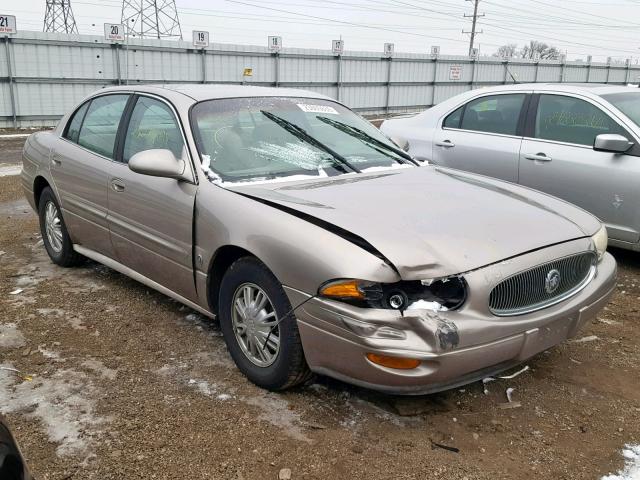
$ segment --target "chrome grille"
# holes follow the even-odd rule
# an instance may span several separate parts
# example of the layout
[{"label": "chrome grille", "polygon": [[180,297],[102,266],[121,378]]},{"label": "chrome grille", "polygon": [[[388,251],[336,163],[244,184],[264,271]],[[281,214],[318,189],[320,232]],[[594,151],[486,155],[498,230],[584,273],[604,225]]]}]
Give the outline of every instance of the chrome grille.
[{"label": "chrome grille", "polygon": [[[511,276],[501,282],[491,291],[489,299],[489,308],[492,313],[499,316],[516,315],[532,312],[560,302],[581,290],[595,275],[596,255],[592,252],[584,252],[579,254],[565,257],[535,267]],[[555,269],[559,275],[559,280],[555,289],[551,293],[547,288],[549,283],[547,279],[550,275],[557,280],[557,276],[551,273]]]}]

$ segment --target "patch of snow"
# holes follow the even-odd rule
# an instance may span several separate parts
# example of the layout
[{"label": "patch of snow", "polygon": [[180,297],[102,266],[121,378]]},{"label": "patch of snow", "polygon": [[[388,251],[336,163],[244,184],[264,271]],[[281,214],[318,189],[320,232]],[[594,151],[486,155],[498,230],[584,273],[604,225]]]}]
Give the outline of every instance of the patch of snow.
[{"label": "patch of snow", "polygon": [[599,340],[599,337],[595,335],[589,335],[591,336],[586,336],[579,339],[573,340],[574,343],[583,343],[590,342],[594,341]]},{"label": "patch of snow", "polygon": [[38,351],[46,358],[48,358],[56,361],[61,360],[60,355],[56,352],[46,349],[43,345],[39,345],[41,346],[38,346]]},{"label": "patch of snow", "polygon": [[625,467],[617,473],[604,476],[601,480],[640,480],[640,445],[626,445],[622,451],[622,454],[625,460]]},{"label": "patch of snow", "polygon": [[8,293],[11,295],[17,295],[23,292],[23,289],[16,289],[10,292]]},{"label": "patch of snow", "polygon": [[378,166],[361,169],[361,173],[367,173],[380,171],[410,168],[416,167],[412,164],[407,164],[395,163],[388,166]]},{"label": "patch of snow", "polygon": [[312,442],[304,433],[300,425],[302,424],[300,414],[294,411],[289,408],[289,403],[278,395],[271,393],[261,392],[255,396],[242,398],[243,402],[256,407],[262,410],[258,418],[284,430],[289,436],[297,440],[307,442]]},{"label": "patch of snow", "polygon": [[415,310],[424,309],[434,311],[445,311],[449,310],[438,302],[431,302],[423,300],[417,300],[410,304],[407,308],[407,310]]},{"label": "patch of snow", "polygon": [[217,395],[217,399],[222,401],[226,401],[231,399],[232,397],[232,395],[224,393]]},{"label": "patch of snow", "polygon": [[117,370],[106,367],[103,362],[93,359],[88,359],[81,364],[82,366],[99,374],[100,376],[109,380],[115,380],[117,375]]},{"label": "patch of snow", "polygon": [[318,175],[310,175],[302,174],[285,176],[274,178],[257,178],[250,180],[246,180],[234,182],[232,181],[221,182],[222,185],[236,186],[264,184],[286,182],[305,180],[312,180],[322,178],[328,178],[328,176],[324,170],[318,170]]},{"label": "patch of snow", "polygon": [[4,324],[0,324],[0,348],[16,348],[21,347],[25,345],[25,339],[23,335],[17,327],[16,323],[8,323]]},{"label": "patch of snow", "polygon": [[16,176],[21,174],[22,169],[20,165],[0,165],[0,177],[12,176]]},{"label": "patch of snow", "polygon": [[0,369],[0,414],[23,413],[28,417],[37,419],[43,426],[50,441],[59,444],[55,452],[60,456],[87,454],[91,446],[101,433],[98,427],[107,421],[100,417],[95,413],[94,388],[83,373],[72,370],[58,370],[50,378],[36,378],[32,381],[24,381],[16,383],[17,377],[9,371]]}]

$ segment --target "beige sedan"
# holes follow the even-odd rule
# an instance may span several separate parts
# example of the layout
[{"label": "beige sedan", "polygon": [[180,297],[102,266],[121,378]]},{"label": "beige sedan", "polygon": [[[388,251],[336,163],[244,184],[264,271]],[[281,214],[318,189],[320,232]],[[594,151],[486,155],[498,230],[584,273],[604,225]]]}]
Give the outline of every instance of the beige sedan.
[{"label": "beige sedan", "polygon": [[372,126],[343,105],[324,96],[306,91],[237,86],[174,85],[106,88],[85,99],[64,117],[54,131],[33,134],[25,144],[22,180],[27,198],[39,213],[44,244],[53,262],[68,268],[89,257],[170,296],[205,315],[218,318],[229,350],[239,369],[255,384],[278,391],[305,381],[314,372],[388,392],[419,394],[450,388],[508,368],[572,336],[602,309],[615,287],[616,263],[606,251],[608,233],[594,216],[553,197],[498,180],[433,166],[421,167]]}]

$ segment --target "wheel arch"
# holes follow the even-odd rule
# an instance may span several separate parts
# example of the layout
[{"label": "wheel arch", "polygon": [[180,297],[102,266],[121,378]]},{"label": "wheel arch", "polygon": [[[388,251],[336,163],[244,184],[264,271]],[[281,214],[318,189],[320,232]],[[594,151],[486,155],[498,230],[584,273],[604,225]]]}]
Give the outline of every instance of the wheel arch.
[{"label": "wheel arch", "polygon": [[47,187],[52,188],[50,184],[47,179],[40,175],[39,175],[34,179],[33,186],[33,190],[34,200],[36,208],[38,208],[41,195],[43,190]]},{"label": "wheel arch", "polygon": [[207,299],[210,310],[217,316],[218,314],[218,294],[222,279],[230,266],[238,259],[244,257],[253,257],[261,260],[257,256],[250,251],[236,245],[224,245],[217,250],[213,256],[207,272]]}]

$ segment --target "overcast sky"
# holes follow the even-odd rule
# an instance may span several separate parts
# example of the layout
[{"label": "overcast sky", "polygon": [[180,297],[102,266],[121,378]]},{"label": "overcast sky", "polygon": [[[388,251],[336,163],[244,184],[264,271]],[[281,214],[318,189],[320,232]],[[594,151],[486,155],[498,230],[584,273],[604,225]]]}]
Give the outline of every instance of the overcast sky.
[{"label": "overcast sky", "polygon": [[[283,36],[283,47],[330,48],[332,39],[343,38],[346,50],[381,51],[385,42],[394,43],[396,52],[416,52],[427,53],[432,45],[440,45],[442,54],[467,54],[469,38],[462,30],[470,30],[470,19],[462,17],[473,13],[473,2],[463,0],[176,0],[184,39],[191,40],[191,30],[209,30],[213,42],[266,45],[268,35]],[[584,58],[591,53],[596,61],[610,56],[619,59],[640,57],[640,0],[480,0],[479,13],[486,15],[479,20],[477,42],[482,54],[492,54],[499,45],[510,43],[521,45],[531,39],[546,41],[567,53],[569,59]],[[120,23],[121,0],[70,0],[80,33],[102,34],[104,22]],[[42,31],[45,0],[12,0],[13,7],[7,8],[9,1],[4,1],[0,13],[16,15],[19,29]]]}]

